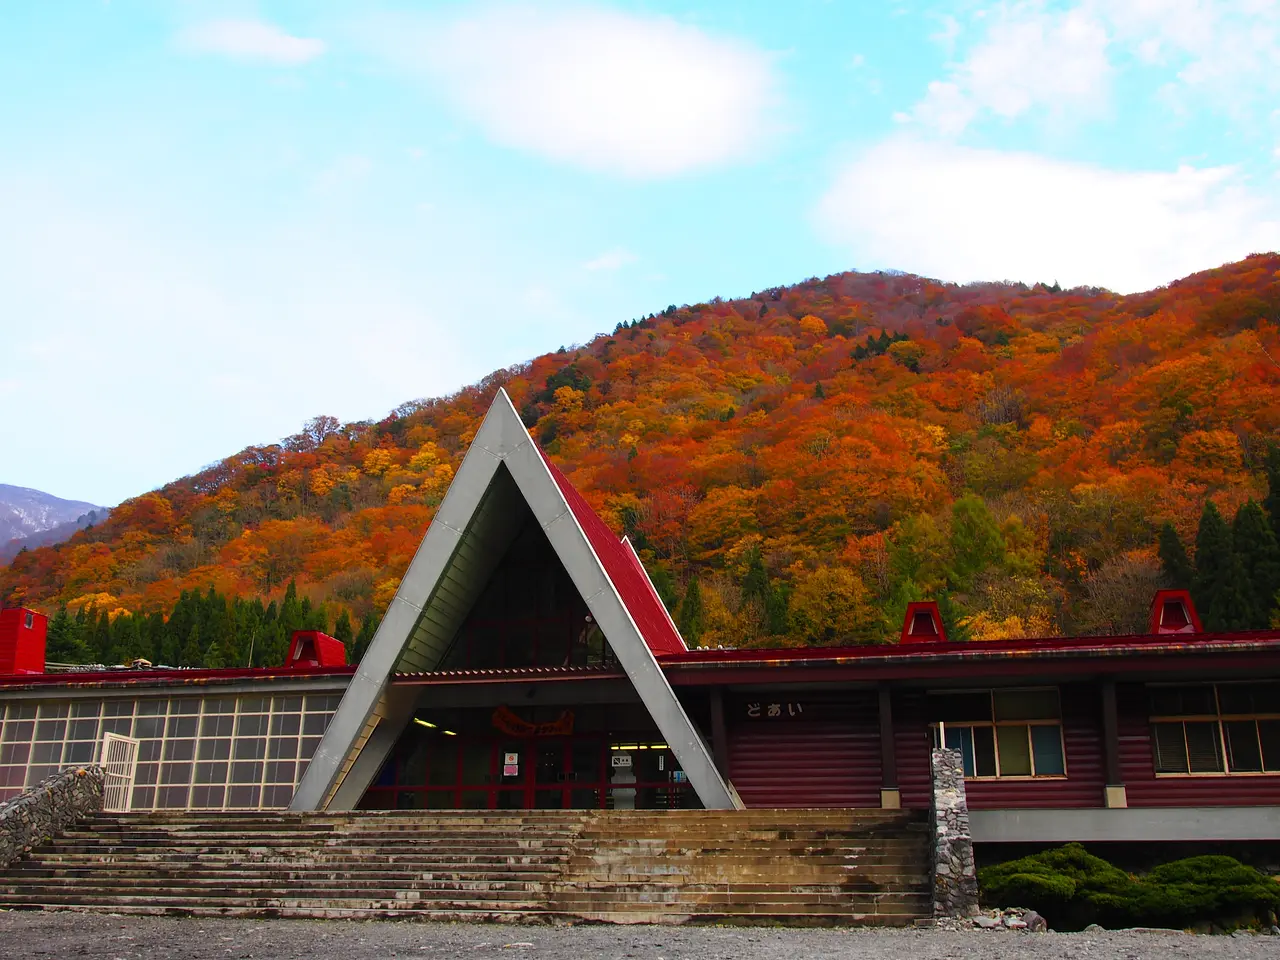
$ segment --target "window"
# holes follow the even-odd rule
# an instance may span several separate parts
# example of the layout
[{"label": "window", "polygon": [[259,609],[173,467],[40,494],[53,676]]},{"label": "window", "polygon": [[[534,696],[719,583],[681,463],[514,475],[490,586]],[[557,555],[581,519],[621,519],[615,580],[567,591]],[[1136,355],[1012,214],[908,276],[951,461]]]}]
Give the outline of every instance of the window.
[{"label": "window", "polygon": [[0,704],[0,803],[66,765],[93,762],[99,755],[103,733],[115,733],[139,739],[133,798],[133,809],[225,809],[287,806],[340,700],[340,695],[321,694],[268,697],[149,698],[121,700]]},{"label": "window", "polygon": [[1048,689],[993,690],[938,693],[929,695],[930,715],[935,721],[935,742],[942,738],[948,748],[961,750],[966,778],[1031,778],[1064,777],[1066,773],[1058,690]]},{"label": "window", "polygon": [[30,630],[34,628],[34,614],[26,611],[24,619],[24,628]]},{"label": "window", "polygon": [[1252,683],[1230,683],[1148,687],[1155,770],[1157,774],[1203,775],[1280,773],[1280,682]]}]

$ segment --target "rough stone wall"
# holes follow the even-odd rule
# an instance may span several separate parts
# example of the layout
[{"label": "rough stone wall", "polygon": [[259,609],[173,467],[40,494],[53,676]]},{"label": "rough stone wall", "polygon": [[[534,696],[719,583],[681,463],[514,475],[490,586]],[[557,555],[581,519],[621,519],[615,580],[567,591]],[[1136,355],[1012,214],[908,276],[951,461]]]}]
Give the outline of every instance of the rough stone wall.
[{"label": "rough stone wall", "polygon": [[978,886],[965,789],[963,765],[960,751],[940,748],[932,751],[932,790],[931,821],[934,839],[934,917],[970,917],[978,912]]},{"label": "rough stone wall", "polygon": [[99,766],[86,766],[66,769],[45,779],[29,791],[0,805],[0,870],[4,869],[35,846],[65,829],[79,819],[101,810],[103,801],[104,772]]}]

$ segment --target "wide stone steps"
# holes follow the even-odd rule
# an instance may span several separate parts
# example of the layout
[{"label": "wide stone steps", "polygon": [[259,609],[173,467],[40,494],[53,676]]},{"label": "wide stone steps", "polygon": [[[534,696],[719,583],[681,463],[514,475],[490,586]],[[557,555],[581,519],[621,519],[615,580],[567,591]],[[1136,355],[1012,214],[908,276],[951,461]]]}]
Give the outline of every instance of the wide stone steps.
[{"label": "wide stone steps", "polygon": [[399,811],[341,814],[135,814],[92,818],[36,850],[0,876],[0,907],[109,911],[140,914],[503,920],[587,919],[605,922],[718,922],[906,925],[931,915],[928,835],[921,816],[900,811],[546,811],[493,812]]}]

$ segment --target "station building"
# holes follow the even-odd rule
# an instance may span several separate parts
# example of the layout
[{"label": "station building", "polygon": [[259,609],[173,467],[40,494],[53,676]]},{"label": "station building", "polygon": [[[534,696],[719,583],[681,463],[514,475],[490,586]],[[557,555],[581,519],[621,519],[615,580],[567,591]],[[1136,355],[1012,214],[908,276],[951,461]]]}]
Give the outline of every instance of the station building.
[{"label": "station building", "polygon": [[321,634],[296,634],[285,665],[261,670],[118,669],[54,674],[43,670],[44,618],[33,610],[0,611],[0,802],[66,765],[105,758],[112,809],[427,809],[844,807],[922,809],[930,805],[930,749],[941,742],[962,753],[975,842],[1154,841],[1244,841],[1280,839],[1280,631],[1206,634],[1185,591],[1163,591],[1154,598],[1147,635],[1028,639],[978,643],[948,642],[936,604],[912,604],[897,643],[853,648],[688,649],[629,543],[616,537],[530,438],[505,394],[499,393],[360,665],[348,667],[340,644]]}]

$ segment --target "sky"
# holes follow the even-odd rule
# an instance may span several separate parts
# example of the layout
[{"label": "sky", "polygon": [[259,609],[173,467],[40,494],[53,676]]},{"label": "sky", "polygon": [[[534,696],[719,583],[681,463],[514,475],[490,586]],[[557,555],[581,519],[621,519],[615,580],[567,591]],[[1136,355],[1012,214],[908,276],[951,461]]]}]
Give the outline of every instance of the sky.
[{"label": "sky", "polygon": [[55,0],[0,5],[0,481],[111,506],[246,447],[279,440],[316,415],[375,420],[406,400],[448,394],[486,374],[662,309],[848,270],[898,269],[949,281],[1014,280],[1141,291],[1280,243],[1280,0],[1093,0],[921,3],[910,0],[705,0],[701,2],[487,3],[188,0]]}]

